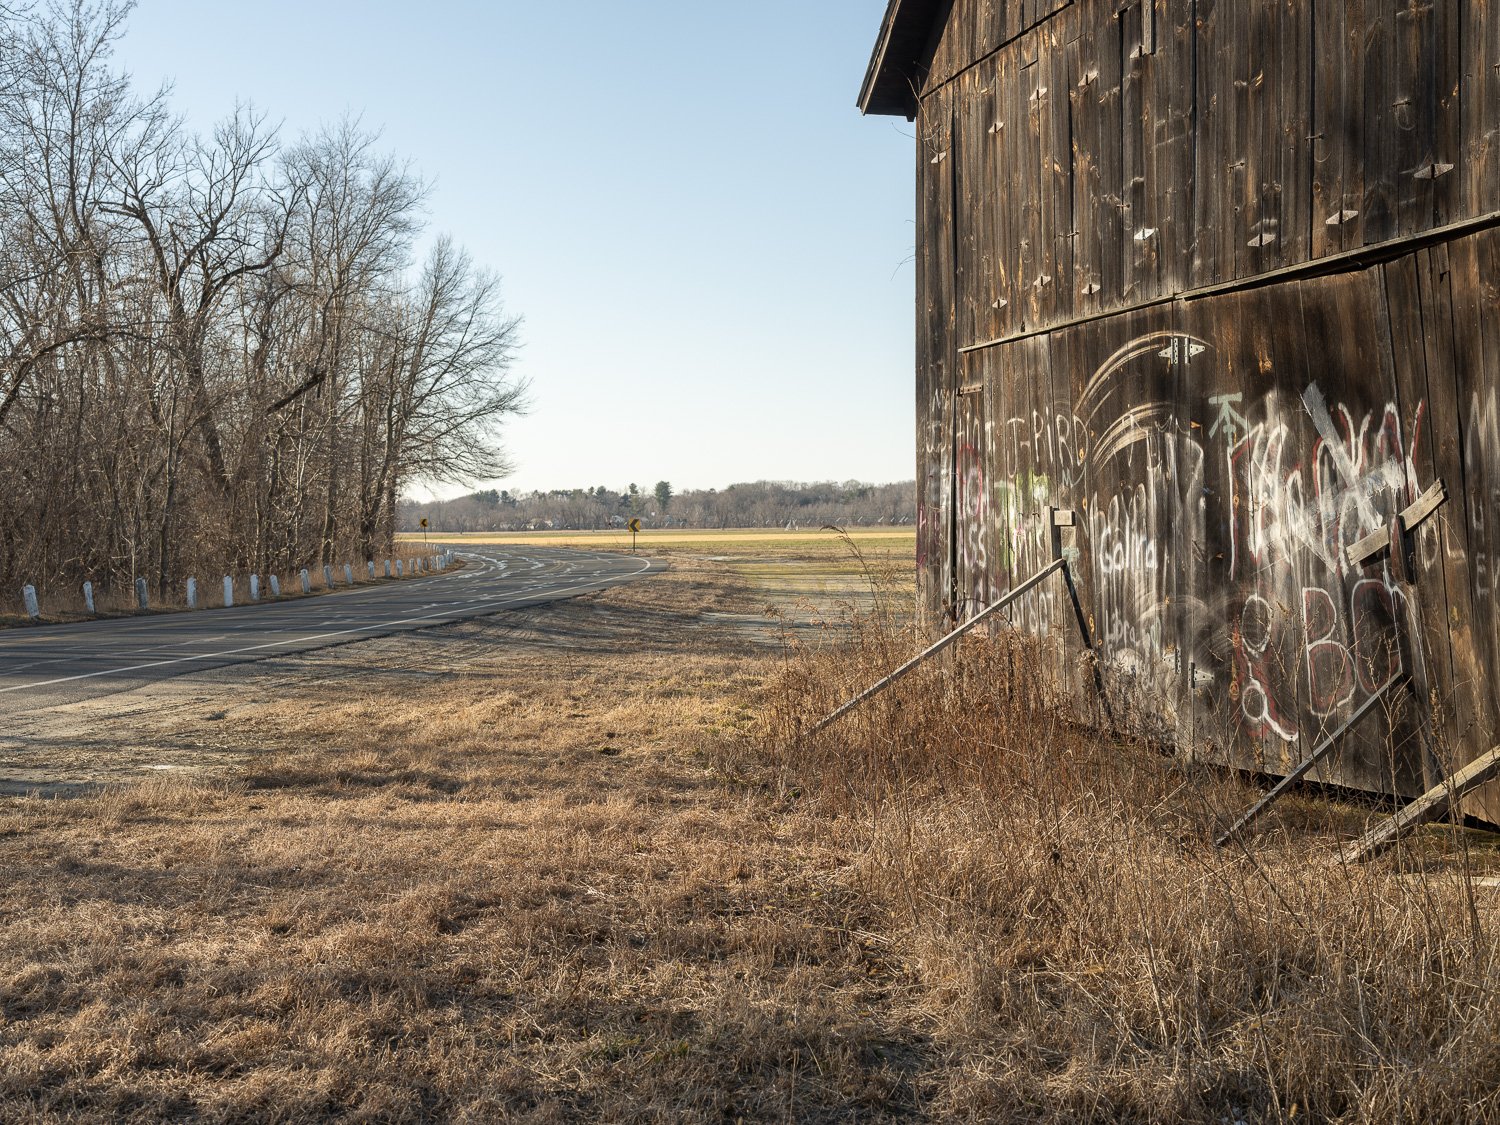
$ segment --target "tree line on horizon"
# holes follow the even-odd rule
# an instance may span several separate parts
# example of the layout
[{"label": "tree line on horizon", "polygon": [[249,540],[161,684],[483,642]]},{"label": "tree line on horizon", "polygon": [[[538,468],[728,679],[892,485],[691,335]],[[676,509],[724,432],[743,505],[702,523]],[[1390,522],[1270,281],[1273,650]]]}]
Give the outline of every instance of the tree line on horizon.
[{"label": "tree line on horizon", "polygon": [[650,490],[633,484],[616,491],[605,486],[519,493],[489,488],[449,500],[420,501],[404,498],[398,506],[401,531],[416,532],[425,518],[431,531],[451,533],[534,530],[599,530],[621,527],[637,516],[648,526],[697,528],[897,525],[915,522],[915,480],[877,485],[858,481],[804,483],[781,481],[762,481],[733,484],[724,489],[705,489],[674,492],[669,482],[660,481]]},{"label": "tree line on horizon", "polygon": [[495,423],[521,406],[525,389],[509,374],[519,326],[502,308],[498,281],[445,237],[432,238],[418,263],[427,186],[406,162],[381,150],[377,136],[349,119],[287,141],[255,110],[241,105],[204,135],[191,131],[171,108],[168,88],[142,95],[112,61],[130,5],[109,3],[19,7],[0,1],[0,534],[0,589],[91,581],[108,590],[144,577],[162,592],[191,574],[271,573],[387,553],[397,525],[397,499],[412,480],[463,482],[506,472]]}]

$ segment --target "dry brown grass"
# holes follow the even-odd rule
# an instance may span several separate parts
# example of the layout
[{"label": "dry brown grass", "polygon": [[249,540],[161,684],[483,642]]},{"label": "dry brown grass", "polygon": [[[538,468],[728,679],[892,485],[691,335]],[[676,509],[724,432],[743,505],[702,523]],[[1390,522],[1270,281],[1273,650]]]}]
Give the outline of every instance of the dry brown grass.
[{"label": "dry brown grass", "polygon": [[[1140,743],[1094,739],[1063,719],[1027,648],[1005,638],[961,646],[943,671],[919,675],[816,741],[798,737],[805,722],[910,651],[900,601],[829,608],[832,546],[800,556],[722,561],[680,556],[666,576],[567,604],[291,659],[258,680],[231,679],[225,720],[176,725],[242,764],[231,772],[113,787],[75,801],[18,800],[0,808],[0,1116],[6,1119],[413,1120],[1480,1120],[1496,1118],[1495,918],[1488,891],[1473,897],[1443,840],[1428,841],[1424,879],[1392,877],[1401,859],[1366,870],[1317,866],[1357,813],[1298,798],[1243,852],[1216,854],[1207,843],[1217,817],[1250,799],[1248,783],[1178,768]],[[380,674],[390,659],[423,645],[415,671]],[[780,582],[805,602],[766,620]]]},{"label": "dry brown grass", "polygon": [[[755,793],[718,784],[703,751],[754,720],[745,702],[777,650],[747,631],[706,624],[705,612],[750,613],[758,607],[724,565],[682,561],[664,578],[551,609],[453,628],[455,659],[424,680],[353,679],[231,709],[225,737],[249,752],[243,767],[221,780],[137,783],[71,801],[12,800],[0,814],[0,1005],[0,1114],[12,1120],[178,1116],[210,1119],[735,1120],[896,1114],[915,1105],[927,1045],[882,1003],[905,975],[862,930],[860,902],[841,877],[847,861],[792,829]],[[359,659],[355,645],[322,661]]]},{"label": "dry brown grass", "polygon": [[1215,852],[1210,841],[1257,794],[1245,778],[1178,763],[1139,739],[1103,736],[1077,723],[1033,644],[1012,634],[973,638],[817,737],[803,737],[805,725],[887,669],[916,643],[889,627],[865,626],[844,643],[795,649],[772,693],[771,731],[759,746],[746,743],[734,760],[782,793],[805,794],[820,843],[855,858],[849,884],[868,905],[893,957],[912,972],[922,997],[914,1017],[943,1061],[924,1087],[924,1111],[942,1120],[1500,1121],[1500,931],[1494,890],[1472,882],[1495,855],[1437,832],[1379,865],[1329,867],[1335,841],[1377,812],[1308,796],[1287,798],[1246,845]]}]

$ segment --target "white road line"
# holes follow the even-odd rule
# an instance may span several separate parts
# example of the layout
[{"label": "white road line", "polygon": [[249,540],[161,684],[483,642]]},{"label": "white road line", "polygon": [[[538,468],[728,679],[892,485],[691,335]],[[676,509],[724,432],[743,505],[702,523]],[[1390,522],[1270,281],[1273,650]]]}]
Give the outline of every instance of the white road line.
[{"label": "white road line", "polygon": [[[452,615],[453,609],[422,616],[401,618],[379,623],[295,638],[286,638],[256,645],[85,673],[0,688],[0,694],[90,679],[108,675],[117,675],[189,662],[210,660],[292,644],[300,644],[340,636],[416,623]],[[604,578],[580,585],[549,592],[548,596],[553,598],[583,592],[592,587],[614,579]],[[628,574],[618,573],[612,578],[625,578],[637,576],[650,568],[649,560],[639,569]],[[471,603],[471,608],[497,609],[495,602]],[[511,600],[520,601],[528,600],[538,595],[533,593],[514,596]]]}]

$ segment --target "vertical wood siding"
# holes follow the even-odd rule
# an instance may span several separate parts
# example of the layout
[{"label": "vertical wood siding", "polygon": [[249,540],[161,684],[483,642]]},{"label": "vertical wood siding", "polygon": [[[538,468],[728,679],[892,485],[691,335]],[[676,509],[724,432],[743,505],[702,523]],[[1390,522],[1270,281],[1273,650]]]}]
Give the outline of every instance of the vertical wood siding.
[{"label": "vertical wood siding", "polygon": [[[1423,738],[1451,761],[1472,760],[1500,737],[1500,270],[1500,230],[1483,225],[1423,240],[1424,232],[1500,210],[1500,5],[1490,0],[1029,0],[957,0],[939,36],[918,111],[918,323],[919,568],[922,604],[934,625],[975,611],[1052,559],[1052,509],[1078,513],[1061,544],[1074,560],[1114,690],[1141,701],[1164,732],[1222,760],[1283,772],[1390,677],[1407,642],[1421,680],[1391,719],[1362,728],[1318,776],[1363,788],[1419,792],[1431,779]],[[1357,566],[1345,554],[1351,542],[1394,525],[1398,512],[1441,478],[1451,499],[1400,548]],[[1069,625],[1061,588],[1026,597],[1011,614],[1015,625],[1061,636]],[[1212,289],[1382,243],[1377,257],[1322,276],[1281,276],[1260,287]],[[1500,820],[1500,793],[1478,796],[1475,810]]]}]

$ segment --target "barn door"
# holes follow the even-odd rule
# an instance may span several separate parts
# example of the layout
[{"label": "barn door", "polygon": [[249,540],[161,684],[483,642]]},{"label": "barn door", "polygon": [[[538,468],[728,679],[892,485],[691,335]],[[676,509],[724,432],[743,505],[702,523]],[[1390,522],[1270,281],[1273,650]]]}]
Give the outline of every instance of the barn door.
[{"label": "barn door", "polygon": [[979,387],[962,391],[955,399],[954,470],[952,476],[954,529],[950,540],[953,552],[953,605],[957,622],[961,623],[984,608],[990,602],[990,563],[988,555],[991,517],[987,483],[988,463],[983,389]]}]

